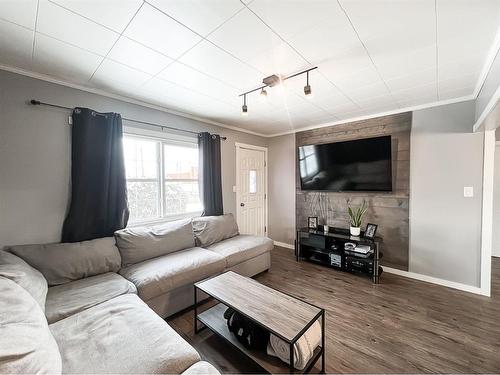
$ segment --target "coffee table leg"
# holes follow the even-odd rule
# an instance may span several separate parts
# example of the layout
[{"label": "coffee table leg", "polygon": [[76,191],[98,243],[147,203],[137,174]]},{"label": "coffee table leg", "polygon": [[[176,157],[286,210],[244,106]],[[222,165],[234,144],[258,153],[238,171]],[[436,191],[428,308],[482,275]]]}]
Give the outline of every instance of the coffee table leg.
[{"label": "coffee table leg", "polygon": [[290,343],[290,370],[290,374],[293,374],[294,372],[294,342]]},{"label": "coffee table leg", "polygon": [[194,331],[196,335],[198,333],[197,322],[197,288],[198,287],[194,286]]},{"label": "coffee table leg", "polygon": [[325,373],[325,357],[326,353],[325,346],[325,310],[323,310],[322,315],[321,331],[322,339],[322,362],[321,373]]}]

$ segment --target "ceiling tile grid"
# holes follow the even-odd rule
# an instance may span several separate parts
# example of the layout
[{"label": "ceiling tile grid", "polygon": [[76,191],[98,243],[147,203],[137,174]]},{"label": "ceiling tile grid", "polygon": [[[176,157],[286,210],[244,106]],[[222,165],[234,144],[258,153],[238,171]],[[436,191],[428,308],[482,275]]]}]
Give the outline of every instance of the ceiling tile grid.
[{"label": "ceiling tile grid", "polygon": [[[472,96],[476,88],[500,24],[500,2],[496,0],[340,0],[336,1],[284,0],[99,0],[2,0],[0,4],[0,64],[32,71],[71,82],[142,100],[189,114],[264,134],[274,134],[310,126],[445,100]],[[258,87],[265,76],[275,74],[284,76],[315,66],[319,69],[310,73],[311,97],[304,96],[305,75],[288,80],[281,88],[268,88],[267,101],[261,101],[258,92],[247,95],[248,117],[241,116],[242,92]]]}]

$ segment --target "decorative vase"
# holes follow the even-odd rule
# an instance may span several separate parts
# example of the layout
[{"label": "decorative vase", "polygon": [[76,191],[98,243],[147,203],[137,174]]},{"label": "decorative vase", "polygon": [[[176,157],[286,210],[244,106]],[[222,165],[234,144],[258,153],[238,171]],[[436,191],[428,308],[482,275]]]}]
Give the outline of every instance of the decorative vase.
[{"label": "decorative vase", "polygon": [[355,227],[351,226],[350,229],[350,234],[353,236],[359,236],[360,234],[360,227]]},{"label": "decorative vase", "polygon": [[323,225],[323,227],[324,233],[328,233],[329,231],[329,226],[327,225]]}]

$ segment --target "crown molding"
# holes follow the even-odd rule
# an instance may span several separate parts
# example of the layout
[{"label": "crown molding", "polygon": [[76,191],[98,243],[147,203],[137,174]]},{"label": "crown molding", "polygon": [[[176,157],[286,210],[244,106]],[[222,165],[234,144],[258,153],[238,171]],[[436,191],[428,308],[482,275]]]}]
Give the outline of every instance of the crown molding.
[{"label": "crown molding", "polygon": [[267,137],[267,135],[219,122],[203,118],[180,111],[169,109],[169,108],[145,102],[140,100],[117,94],[114,94],[104,90],[85,86],[78,84],[72,83],[47,75],[23,69],[0,64],[0,70],[2,70],[55,84],[95,94],[148,108],[175,115],[197,121],[240,132],[262,137]]}]

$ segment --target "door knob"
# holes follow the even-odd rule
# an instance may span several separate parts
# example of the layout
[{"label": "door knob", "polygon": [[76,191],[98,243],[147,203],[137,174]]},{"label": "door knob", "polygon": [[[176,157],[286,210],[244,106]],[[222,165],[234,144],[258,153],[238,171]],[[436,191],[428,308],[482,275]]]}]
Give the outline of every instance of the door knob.
[{"label": "door knob", "polygon": [[244,203],[240,203],[240,206],[243,207],[246,205]]}]

